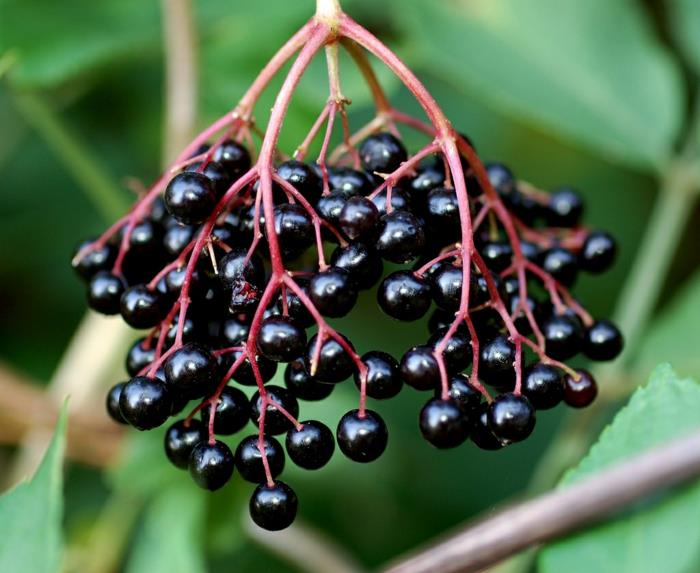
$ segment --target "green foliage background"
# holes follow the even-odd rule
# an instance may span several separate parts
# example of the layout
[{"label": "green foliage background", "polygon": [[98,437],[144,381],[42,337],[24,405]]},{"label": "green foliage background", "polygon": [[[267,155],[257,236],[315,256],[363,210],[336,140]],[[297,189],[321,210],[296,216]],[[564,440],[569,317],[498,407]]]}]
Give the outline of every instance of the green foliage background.
[{"label": "green foliage background", "polygon": [[[575,291],[595,316],[609,316],[643,237],[658,191],[684,139],[700,145],[700,130],[692,132],[690,116],[700,68],[700,4],[693,0],[395,0],[379,3],[368,0],[344,0],[345,9],[394,48],[419,73],[458,128],[471,136],[483,158],[505,160],[521,178],[545,188],[570,183],[581,189],[587,203],[586,221],[592,226],[613,230],[621,245],[619,264],[606,277],[582,280]],[[163,107],[163,63],[160,3],[152,0],[0,0],[0,215],[0,358],[40,381],[49,378],[84,311],[82,287],[69,268],[71,250],[78,239],[97,233],[132,199],[124,184],[126,177],[149,182],[160,172]],[[338,456],[322,473],[288,472],[301,500],[301,518],[323,530],[365,564],[374,566],[523,491],[535,466],[561,422],[560,410],[540,415],[535,436],[525,444],[494,454],[466,447],[446,452],[435,451],[419,438],[415,418],[422,398],[406,390],[396,401],[378,406],[391,428],[391,445],[383,459],[369,467],[355,466]],[[295,571],[249,540],[240,523],[250,488],[237,482],[213,497],[193,489],[186,477],[167,466],[160,452],[160,433],[133,436],[120,464],[107,473],[71,464],[66,480],[65,537],[73,558],[94,541],[95,530],[118,546],[116,565],[123,571]],[[312,0],[195,0],[200,40],[201,127],[231,108],[274,50],[313,13]],[[689,212],[690,222],[666,277],[644,277],[664,284],[661,302],[627,374],[640,384],[658,361],[671,360],[682,376],[700,376],[700,296],[698,212]],[[399,354],[424,334],[423,326],[400,328],[380,315],[372,296],[365,296],[358,312],[341,324],[361,351],[377,347]],[[291,148],[299,142],[325,99],[323,65],[319,63],[303,82],[283,131],[282,144]],[[342,387],[326,404],[305,406],[303,414],[333,423],[355,401],[355,388]],[[344,66],[344,91],[354,101],[352,119],[359,123],[372,112],[359,77]],[[386,73],[380,73],[397,107],[416,112],[416,106]],[[11,458],[10,447],[0,459],[0,473]],[[274,87],[258,108],[269,109]]]}]

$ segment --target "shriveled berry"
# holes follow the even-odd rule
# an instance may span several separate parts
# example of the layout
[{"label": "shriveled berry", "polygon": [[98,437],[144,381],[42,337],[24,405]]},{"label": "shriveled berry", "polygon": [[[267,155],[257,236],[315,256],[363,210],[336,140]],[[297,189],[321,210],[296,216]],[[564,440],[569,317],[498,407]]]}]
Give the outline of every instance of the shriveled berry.
[{"label": "shriveled berry", "polygon": [[264,284],[265,276],[265,272],[262,260],[258,255],[254,254],[249,258],[246,249],[236,248],[227,253],[218,263],[218,271],[219,277],[223,284],[230,287],[242,280],[247,281],[258,287]]}]

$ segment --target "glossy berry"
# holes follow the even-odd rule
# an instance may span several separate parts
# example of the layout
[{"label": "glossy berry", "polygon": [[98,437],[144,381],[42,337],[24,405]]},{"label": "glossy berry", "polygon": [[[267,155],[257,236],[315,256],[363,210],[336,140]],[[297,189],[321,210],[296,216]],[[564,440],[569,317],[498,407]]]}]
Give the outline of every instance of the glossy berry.
[{"label": "glossy berry", "polygon": [[[390,211],[400,211],[413,212],[411,197],[408,192],[399,187],[393,187],[389,201],[389,196],[387,188],[382,189],[378,194],[372,197],[372,201],[379,211],[380,216],[384,216]],[[389,204],[391,208],[389,209]]]},{"label": "glossy berry", "polygon": [[432,294],[436,304],[442,309],[450,311],[455,311],[460,307],[463,281],[463,269],[448,263],[440,263],[433,273],[431,278],[432,286]]},{"label": "glossy berry", "polygon": [[[448,399],[459,407],[465,414],[472,414],[477,411],[480,407],[482,398],[481,392],[471,385],[467,376],[461,373],[452,375],[448,381]],[[442,388],[440,384],[435,390],[434,394],[436,398],[442,398]]]},{"label": "glossy berry", "polygon": [[355,462],[366,463],[371,462],[379,458],[386,448],[388,440],[388,431],[382,418],[375,412],[371,410],[365,410],[365,416],[360,416],[359,410],[352,410],[344,415],[339,422],[336,435],[339,448],[344,455]]},{"label": "glossy berry", "polygon": [[460,222],[459,207],[456,194],[454,190],[440,187],[430,191],[427,198],[426,219],[431,230],[440,233],[440,237],[446,242],[450,242],[459,238],[460,234]]},{"label": "glossy berry", "polygon": [[188,343],[177,350],[167,358],[164,364],[164,370],[167,384],[179,393],[191,399],[201,398],[206,395],[218,381],[217,361],[207,348],[197,343]]},{"label": "glossy berry", "polygon": [[[288,317],[299,327],[305,329],[315,324],[315,320],[297,294],[287,287],[285,295]],[[309,281],[304,277],[296,277],[295,281],[299,288],[308,296],[308,285]],[[284,307],[280,295],[275,304],[275,314],[283,314]]]},{"label": "glossy berry", "polygon": [[259,287],[264,284],[265,274],[263,263],[259,256],[254,254],[249,259],[247,249],[234,249],[222,257],[218,264],[218,275],[223,284],[230,287],[241,280],[245,280]]},{"label": "glossy berry", "polygon": [[334,267],[342,269],[348,272],[352,280],[358,289],[368,289],[373,287],[382,275],[383,269],[383,263],[381,258],[373,247],[368,246],[361,243],[352,243],[344,247],[337,247],[331,255],[331,263]]},{"label": "glossy berry", "polygon": [[[280,406],[290,415],[295,418],[298,416],[299,408],[297,400],[283,387],[272,385],[268,385],[266,389],[268,400],[265,416],[265,430],[267,434],[275,435],[283,433],[292,427],[292,422],[281,412],[277,409],[276,405]],[[263,400],[258,391],[252,397],[250,401],[250,419],[254,424],[258,424],[261,413]]]},{"label": "glossy berry", "polygon": [[347,198],[357,195],[367,195],[372,191],[373,187],[372,183],[367,176],[365,172],[345,167],[337,167],[333,168],[329,168],[328,174],[329,180],[329,184],[331,191],[338,191]]},{"label": "glossy berry", "polygon": [[187,166],[185,171],[192,172],[199,172],[206,176],[211,182],[213,188],[218,198],[222,197],[228,189],[231,184],[231,178],[227,170],[224,165],[216,161],[209,161],[203,170],[200,162],[196,162]]},{"label": "glossy berry", "polygon": [[120,424],[129,424],[123,416],[120,410],[119,402],[123,387],[126,385],[126,382],[121,382],[114,385],[109,391],[106,398],[106,410],[112,420]]},{"label": "glossy berry", "polygon": [[207,433],[205,425],[194,419],[188,421],[182,420],[178,421],[169,427],[165,434],[164,441],[165,453],[172,464],[181,469],[188,469],[191,453],[197,445],[207,440]]},{"label": "glossy berry", "polygon": [[422,224],[414,215],[406,211],[394,211],[381,217],[379,225],[379,232],[376,247],[380,255],[386,260],[399,264],[405,264],[421,255],[425,245],[425,236]]},{"label": "glossy berry", "polygon": [[587,370],[581,369],[577,369],[578,379],[576,379],[571,376],[567,375],[564,381],[564,400],[567,405],[576,408],[583,408],[591,404],[597,396],[598,391],[596,382],[592,375]]},{"label": "glossy berry", "polygon": [[415,346],[407,351],[403,356],[400,363],[400,369],[402,380],[408,385],[419,391],[430,390],[436,388],[440,380],[440,373],[437,361],[432,347],[425,345],[421,346]]},{"label": "glossy berry", "polygon": [[[259,439],[258,435],[252,435],[243,439],[236,448],[234,456],[236,468],[244,480],[254,483],[259,483],[265,479],[265,472],[261,453],[259,447]],[[267,435],[264,438],[263,447],[273,479],[282,473],[285,465],[285,456],[282,446],[278,440],[271,436]]]},{"label": "glossy berry", "polygon": [[414,321],[425,315],[431,305],[431,290],[427,281],[410,271],[396,271],[385,278],[377,290],[377,301],[382,310],[388,315],[398,320],[407,321]]},{"label": "glossy berry", "polygon": [[[451,372],[459,372],[465,369],[471,362],[473,358],[473,354],[469,332],[466,327],[460,325],[443,346],[443,355],[446,367]],[[449,327],[443,327],[435,332],[429,339],[429,343],[435,351],[447,334]]]},{"label": "glossy berry", "polygon": [[487,383],[498,388],[507,388],[514,383],[515,377],[514,365],[515,359],[515,347],[505,336],[500,335],[483,345],[481,349],[479,375]]},{"label": "glossy berry", "polygon": [[164,193],[165,204],[170,214],[179,222],[186,225],[199,224],[205,221],[216,205],[217,197],[213,184],[209,178],[200,173],[186,171],[176,175],[171,179]]},{"label": "glossy berry", "polygon": [[[307,370],[314,378],[320,382],[333,384],[341,382],[348,378],[354,370],[354,363],[351,357],[341,345],[338,341],[333,338],[326,338],[320,348],[320,352],[317,353],[317,335],[314,335],[308,343],[305,358],[305,366]],[[315,359],[317,359],[315,369],[311,367]]]},{"label": "glossy berry", "polygon": [[90,308],[102,314],[109,315],[119,314],[120,310],[120,300],[125,288],[124,282],[118,277],[106,271],[99,271],[90,280],[87,291],[87,301]]},{"label": "glossy berry", "polygon": [[525,440],[532,432],[536,423],[535,411],[527,398],[510,393],[497,396],[488,409],[488,422],[490,430],[501,442],[510,443]]},{"label": "glossy berry", "polygon": [[[232,435],[243,429],[249,421],[249,402],[247,397],[240,389],[226,385],[223,389],[217,401],[214,416],[214,432],[219,435]],[[208,425],[210,419],[211,409],[211,404],[208,402],[202,409],[200,413],[201,419],[203,423]]]},{"label": "glossy berry", "polygon": [[566,360],[576,355],[582,348],[584,332],[579,319],[574,315],[569,313],[560,315],[553,315],[543,321],[541,326],[543,334],[545,338],[545,348],[548,355],[557,360]]},{"label": "glossy berry", "polygon": [[334,437],[330,429],[322,423],[317,421],[306,421],[301,423],[301,429],[292,428],[288,431],[285,442],[287,453],[291,461],[301,468],[309,470],[315,470],[325,466],[332,457],[335,447]]},{"label": "glossy berry", "polygon": [[333,318],[343,317],[349,313],[357,302],[357,290],[349,272],[343,269],[331,267],[327,270],[316,274],[311,278],[309,285],[309,296],[314,305],[322,315]]},{"label": "glossy berry", "polygon": [[589,234],[582,247],[578,258],[581,268],[592,273],[602,273],[610,268],[614,262],[617,250],[616,242],[611,235],[605,232],[595,231]]},{"label": "glossy berry", "polygon": [[277,169],[278,176],[289,183],[311,203],[315,203],[321,195],[323,189],[322,185],[322,181],[313,169],[308,165],[302,162],[294,160],[289,160],[280,164]]},{"label": "glossy berry", "polygon": [[250,325],[245,321],[235,317],[235,318],[226,318],[221,325],[220,332],[220,338],[224,347],[238,346],[247,340],[250,328]]},{"label": "glossy berry", "polygon": [[427,164],[420,167],[416,170],[416,176],[410,181],[410,188],[416,193],[426,197],[428,192],[435,188],[442,186],[445,181],[445,171],[444,164],[436,162]]},{"label": "glossy berry", "polygon": [[[296,204],[283,204],[275,207],[274,216],[274,229],[278,239],[283,256],[294,259],[315,243],[315,233],[312,221],[310,216],[303,206]],[[264,227],[262,232],[267,233]]]},{"label": "glossy berry", "polygon": [[[348,198],[340,191],[332,191],[330,194],[322,196],[316,203],[316,210],[319,216],[337,229],[339,226],[339,216]],[[332,237],[337,243],[337,240],[331,235],[327,233],[328,238]]]},{"label": "glossy berry", "polygon": [[[257,382],[250,361],[246,358],[238,367],[234,372],[232,376],[233,380],[245,386],[256,386]],[[269,360],[261,355],[256,354],[255,359],[256,364],[263,382],[267,382],[273,378],[277,370],[277,363]],[[241,351],[236,351],[226,355],[226,366],[224,370],[227,370],[240,357]]]},{"label": "glossy berry", "polygon": [[123,418],[131,425],[140,430],[148,430],[162,425],[170,416],[172,404],[171,394],[165,384],[159,378],[149,378],[142,376],[134,377],[122,387],[119,399],[119,409]]},{"label": "glossy berry", "polygon": [[489,404],[484,402],[477,410],[475,415],[474,424],[471,430],[470,437],[473,443],[480,449],[488,451],[493,451],[501,449],[504,445],[494,434],[491,430],[488,423],[489,415]]},{"label": "glossy berry", "polygon": [[[361,359],[367,370],[365,387],[367,396],[376,399],[387,399],[396,396],[401,390],[403,384],[398,363],[392,356],[384,352],[378,351],[370,351],[362,356]],[[356,371],[354,377],[355,383],[358,388],[361,388],[361,380],[359,375]]]},{"label": "glossy berry", "polygon": [[250,168],[251,164],[251,157],[246,147],[228,138],[215,150],[213,158],[223,166],[228,172],[232,180],[236,180]]},{"label": "glossy berry", "polygon": [[303,359],[298,359],[289,363],[286,367],[284,375],[284,380],[287,390],[298,399],[309,401],[316,401],[323,400],[331,394],[335,386],[332,384],[322,383],[313,378],[308,372]]},{"label": "glossy berry", "polygon": [[483,259],[486,265],[494,272],[499,273],[505,270],[511,265],[513,252],[510,243],[506,241],[489,241],[484,244],[480,250]]},{"label": "glossy berry", "polygon": [[394,135],[384,132],[367,137],[362,143],[359,149],[360,158],[363,168],[371,173],[389,174],[396,170],[407,158],[407,151],[401,142]]},{"label": "glossy berry", "polygon": [[166,230],[163,236],[163,247],[166,253],[172,257],[179,255],[182,251],[191,241],[196,231],[196,227],[192,225],[186,225],[174,224]]},{"label": "glossy berry", "polygon": [[578,272],[578,260],[569,250],[559,247],[555,247],[545,252],[542,256],[542,268],[556,280],[564,286],[569,287],[573,285],[576,280]]},{"label": "glossy berry", "polygon": [[195,446],[191,454],[188,466],[189,472],[195,483],[204,489],[212,491],[218,490],[226,484],[232,476],[235,468],[233,455],[229,447],[221,441],[217,441],[213,444],[205,441]]},{"label": "glossy berry", "polygon": [[564,386],[563,375],[561,371],[553,366],[541,363],[539,363],[527,369],[524,373],[522,384],[522,392],[536,410],[543,410],[550,409],[558,405],[562,401],[564,393]]},{"label": "glossy berry", "polygon": [[265,483],[258,485],[252,495],[249,506],[249,510],[252,520],[260,527],[269,531],[277,531],[285,529],[292,524],[296,516],[298,505],[298,499],[294,491],[285,482],[277,481],[271,486]]},{"label": "glossy berry", "polygon": [[424,405],[419,416],[419,424],[422,435],[428,442],[437,448],[442,449],[452,448],[461,444],[468,438],[470,429],[470,420],[464,411],[453,401],[433,398]]},{"label": "glossy berry", "polygon": [[516,179],[512,171],[505,165],[501,163],[492,162],[485,165],[489,181],[493,188],[501,197],[506,198],[516,191]]},{"label": "glossy berry", "polygon": [[350,240],[354,241],[371,239],[375,233],[380,215],[379,211],[373,202],[369,199],[359,196],[348,198],[339,214],[338,221],[341,229]]},{"label": "glossy berry", "polygon": [[305,330],[300,327],[289,317],[281,316],[271,316],[262,321],[256,342],[258,350],[267,358],[276,362],[288,362],[302,355],[306,347],[307,341]]},{"label": "glossy berry", "polygon": [[598,361],[606,361],[615,359],[620,353],[623,347],[623,337],[619,330],[612,322],[605,320],[597,320],[591,326],[586,329],[583,339],[583,351],[588,358]]},{"label": "glossy berry", "polygon": [[546,218],[549,225],[553,227],[575,227],[579,222],[583,212],[583,202],[579,194],[572,189],[564,188],[551,193],[546,212]]},{"label": "glossy berry", "polygon": [[[111,268],[116,258],[116,251],[114,247],[108,243],[98,248],[93,247],[90,251],[83,254],[79,260],[76,260],[71,264],[80,277],[87,280],[100,271],[106,271]],[[74,253],[74,257],[78,255],[82,250],[93,245],[93,241],[83,241],[76,249]]]},{"label": "glossy berry", "polygon": [[125,322],[130,326],[137,329],[142,329],[151,328],[155,326],[164,319],[168,311],[165,298],[162,294],[153,289],[149,289],[146,285],[135,285],[125,290],[120,299],[120,313]]}]

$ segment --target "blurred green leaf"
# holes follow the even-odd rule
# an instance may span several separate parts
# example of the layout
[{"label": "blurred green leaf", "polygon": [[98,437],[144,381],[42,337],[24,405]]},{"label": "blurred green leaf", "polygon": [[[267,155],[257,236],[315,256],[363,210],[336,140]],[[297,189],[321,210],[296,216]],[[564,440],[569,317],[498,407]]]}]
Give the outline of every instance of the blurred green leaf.
[{"label": "blurred green leaf", "polygon": [[186,483],[165,489],[158,493],[147,508],[144,523],[139,535],[135,536],[135,542],[126,572],[131,573],[205,573],[207,570],[204,559],[204,516],[206,505],[205,493],[190,483]]},{"label": "blurred green leaf", "polygon": [[666,0],[668,6],[670,23],[673,34],[680,48],[683,52],[689,63],[695,68],[696,72],[700,74],[700,3],[696,0]]},{"label": "blurred green leaf", "polygon": [[[700,566],[700,481],[694,485],[663,498],[649,501],[635,511],[616,520],[573,536],[548,547],[540,553],[539,568],[540,573],[588,573],[592,571],[599,573],[690,573]],[[679,379],[669,364],[662,364],[654,370],[647,385],[636,392],[626,407],[622,409],[579,465],[564,477],[562,484],[572,483],[628,457],[687,433],[690,429],[700,427],[700,385],[692,379]]]},{"label": "blurred green leaf", "polygon": [[640,4],[631,0],[445,0],[439,2],[422,0],[402,0],[396,3],[397,12],[411,37],[414,58],[429,70],[464,91],[476,91],[492,105],[574,140],[609,158],[638,166],[662,166],[670,154],[682,120],[683,96],[678,68],[655,38]]},{"label": "blurred green leaf", "polygon": [[97,2],[86,2],[82,0],[0,0],[0,51],[12,50],[18,59],[9,76],[15,85],[27,88],[40,88],[52,86],[111,63],[130,54],[143,57],[145,48],[156,48],[160,45],[159,10],[158,3],[139,0],[101,0]]},{"label": "blurred green leaf", "polygon": [[63,508],[62,492],[63,486],[62,466],[65,443],[66,408],[64,407],[57,423],[52,441],[37,472],[31,480],[18,486],[0,498],[0,571],[16,573],[56,573],[59,569],[61,559],[62,545],[61,527]]}]

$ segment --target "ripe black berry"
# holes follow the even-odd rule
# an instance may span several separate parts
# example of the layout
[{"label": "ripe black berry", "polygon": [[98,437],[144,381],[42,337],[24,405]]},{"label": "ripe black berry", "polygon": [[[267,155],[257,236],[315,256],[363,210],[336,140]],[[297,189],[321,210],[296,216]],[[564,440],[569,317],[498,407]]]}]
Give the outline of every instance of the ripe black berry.
[{"label": "ripe black berry", "polygon": [[533,407],[537,410],[544,410],[553,408],[560,403],[563,398],[564,390],[563,375],[561,371],[553,366],[541,363],[538,363],[526,370],[523,376],[522,389],[523,395],[527,397]]},{"label": "ripe black berry", "polygon": [[[280,406],[289,414],[295,418],[298,416],[299,408],[297,400],[286,389],[279,386],[269,385],[266,388],[268,399],[275,404],[268,402],[265,414],[265,432],[271,435],[275,435],[283,433],[292,427],[292,422],[281,412],[277,409],[276,405]],[[261,413],[261,409],[263,400],[258,391],[252,397],[250,401],[250,418],[253,423],[258,424]]]},{"label": "ripe black berry", "polygon": [[124,420],[139,430],[148,430],[160,426],[167,420],[171,413],[172,401],[171,395],[166,386],[160,379],[138,376],[133,378],[122,387],[119,399],[119,409]]},{"label": "ripe black berry", "polygon": [[448,263],[440,263],[433,273],[431,278],[432,286],[432,294],[436,304],[442,309],[450,311],[455,311],[459,308],[461,299],[463,280],[463,269]]},{"label": "ripe black berry", "polygon": [[506,336],[500,335],[484,345],[481,349],[479,375],[487,383],[498,388],[507,388],[513,384],[515,379],[514,363],[515,359],[515,349],[513,344],[508,340]]},{"label": "ripe black berry", "polygon": [[165,203],[169,213],[181,223],[187,225],[203,223],[216,205],[217,197],[212,182],[208,177],[200,173],[186,171],[173,177],[166,188],[164,196]]},{"label": "ripe black berry", "polygon": [[302,355],[307,344],[306,332],[288,317],[278,315],[265,318],[261,324],[256,343],[259,351],[267,358],[276,362],[288,362]]},{"label": "ripe black berry", "polygon": [[114,385],[108,392],[106,400],[106,408],[109,415],[114,421],[120,424],[126,424],[128,423],[121,413],[119,403],[123,387],[126,385],[126,382],[121,382]]},{"label": "ripe black berry", "polygon": [[336,435],[339,448],[345,456],[354,461],[362,463],[371,462],[379,458],[386,448],[388,440],[388,431],[382,418],[375,412],[367,409],[364,416],[360,416],[359,410],[352,410],[344,415],[339,422]]},{"label": "ripe black berry", "polygon": [[531,434],[536,422],[535,411],[527,398],[510,393],[497,396],[489,407],[488,416],[489,427],[493,434],[501,441],[507,443],[522,441]]},{"label": "ripe black berry", "polygon": [[228,189],[231,184],[231,178],[226,168],[220,163],[216,161],[209,161],[202,171],[200,162],[196,162],[187,166],[186,171],[193,172],[200,172],[210,180],[213,188],[218,198],[222,197]]},{"label": "ripe black berry", "polygon": [[186,225],[174,224],[165,231],[163,238],[163,247],[166,253],[172,257],[179,255],[182,251],[190,242],[193,238],[197,228],[192,225]]},{"label": "ripe black berry", "polygon": [[357,196],[348,199],[339,214],[338,221],[342,230],[349,239],[353,241],[371,239],[375,233],[380,216],[379,211],[373,202],[365,197]]},{"label": "ripe black berry", "polygon": [[404,321],[413,321],[425,315],[431,305],[431,290],[427,281],[410,271],[395,271],[385,278],[377,290],[377,300],[379,305],[385,313],[393,318]]},{"label": "ripe black berry", "polygon": [[245,342],[249,334],[250,326],[245,320],[241,320],[238,318],[226,318],[221,325],[220,336],[221,341],[224,347],[231,347],[240,345]]},{"label": "ripe black berry", "polygon": [[[245,394],[239,389],[227,386],[223,388],[216,404],[216,408],[214,414],[214,432],[219,435],[232,435],[243,429],[248,422],[249,418],[249,401]],[[211,404],[207,403],[202,409],[200,414],[203,424],[209,424],[211,409]]]},{"label": "ripe black berry", "polygon": [[331,259],[331,264],[337,268],[343,269],[349,273],[350,277],[358,289],[368,289],[374,286],[381,276],[383,271],[383,263],[381,258],[373,248],[361,243],[352,243],[344,247],[337,247],[332,254]]},{"label": "ripe black berry", "polygon": [[509,267],[511,263],[513,252],[510,243],[506,241],[489,241],[484,244],[480,250],[483,259],[486,265],[494,272],[498,273],[503,271]]},{"label": "ripe black berry", "polygon": [[542,268],[556,280],[566,287],[572,286],[576,279],[578,271],[578,262],[576,257],[569,250],[559,247],[555,247],[545,252],[542,256]]},{"label": "ripe black berry", "polygon": [[[402,381],[398,363],[392,356],[384,352],[378,351],[370,351],[362,356],[361,360],[367,368],[366,383],[366,395],[375,399],[387,399],[396,396],[400,391],[402,387]],[[359,374],[355,372],[354,377],[355,383],[358,388],[362,387]]]},{"label": "ripe black berry", "polygon": [[440,373],[437,361],[432,347],[425,345],[412,347],[404,354],[400,363],[400,370],[403,381],[408,385],[418,390],[432,390],[438,386],[440,379]]},{"label": "ripe black berry", "polygon": [[577,225],[583,213],[583,202],[579,194],[572,189],[566,188],[555,191],[550,196],[545,215],[549,225],[555,227],[573,227]]},{"label": "ripe black berry", "polygon": [[337,167],[328,169],[329,183],[331,191],[338,191],[347,198],[356,195],[368,195],[373,189],[372,183],[364,172],[344,167]]},{"label": "ripe black berry", "polygon": [[232,180],[236,180],[246,171],[251,167],[251,159],[248,150],[242,145],[228,138],[215,150],[213,158],[224,166],[228,172]]},{"label": "ripe black berry", "polygon": [[319,382],[310,375],[307,370],[302,359],[291,361],[287,366],[284,375],[285,386],[296,398],[309,401],[314,401],[323,400],[331,394],[335,386],[332,384],[323,383]]},{"label": "ripe black berry", "polygon": [[431,190],[428,195],[427,202],[426,219],[432,231],[440,232],[440,236],[446,242],[450,242],[456,240],[460,237],[460,220],[459,207],[456,194],[453,189],[439,188]]},{"label": "ripe black berry", "polygon": [[598,391],[596,382],[592,375],[587,370],[581,369],[576,370],[579,377],[578,380],[569,375],[566,376],[564,382],[564,400],[567,405],[576,408],[582,408],[591,404],[597,396]]},{"label": "ripe black berry", "polygon": [[243,249],[233,249],[228,253],[219,261],[218,266],[219,277],[223,284],[230,287],[242,280],[247,281],[258,287],[264,286],[265,274],[263,263],[259,256],[254,254],[248,260],[247,250]]},{"label": "ripe black berry", "polygon": [[579,254],[579,263],[582,269],[592,273],[600,273],[608,270],[614,261],[617,249],[615,241],[611,235],[605,232],[595,231],[589,234],[585,241]]},{"label": "ripe black berry", "polygon": [[394,211],[381,217],[379,225],[379,235],[377,241],[377,250],[384,259],[399,264],[405,264],[421,255],[425,244],[425,236],[422,224],[415,216],[406,211]]},{"label": "ripe black berry", "polygon": [[319,469],[328,463],[332,456],[335,448],[335,442],[331,430],[325,425],[317,421],[306,421],[301,423],[302,427],[298,429],[294,428],[288,431],[285,444],[288,456],[297,466],[309,470]]},{"label": "ripe black berry", "polygon": [[442,186],[445,181],[445,172],[443,165],[436,162],[424,165],[418,168],[415,176],[410,182],[410,188],[421,197],[427,197],[428,192],[435,188]]},{"label": "ripe black berry", "polygon": [[492,451],[501,449],[504,445],[493,433],[490,428],[488,422],[490,405],[484,402],[477,410],[475,415],[474,424],[471,430],[470,437],[473,443],[479,448],[483,450]]},{"label": "ripe black berry", "polygon": [[492,162],[485,165],[490,183],[494,189],[504,199],[516,191],[516,180],[514,175],[510,169],[503,164]]},{"label": "ripe black berry", "polygon": [[468,438],[470,429],[470,421],[464,411],[453,400],[443,400],[436,397],[427,402],[420,412],[419,421],[420,429],[423,436],[428,442],[437,448],[443,449],[456,447],[461,444]]},{"label": "ripe black berry", "polygon": [[188,343],[176,351],[166,359],[164,367],[166,383],[182,395],[192,399],[200,398],[206,395],[218,381],[217,376],[218,371],[216,360],[208,349],[196,343]]},{"label": "ripe black berry", "polygon": [[192,419],[187,422],[183,420],[178,421],[169,427],[165,434],[164,443],[165,452],[169,460],[177,467],[181,469],[187,469],[192,452],[198,444],[207,440],[207,434],[206,427],[196,419]]},{"label": "ripe black berry", "polygon": [[[476,412],[479,408],[481,404],[482,396],[481,392],[474,387],[469,381],[467,375],[459,373],[451,376],[448,381],[448,396],[449,400],[456,404],[464,412],[468,414]],[[442,398],[442,388],[440,384],[435,390],[434,394],[436,398]],[[475,417],[472,414],[471,418]]]},{"label": "ripe black berry", "polygon": [[543,321],[542,328],[542,332],[545,338],[546,350],[547,354],[552,358],[559,360],[566,360],[573,357],[580,351],[582,346],[584,333],[580,321],[575,315],[571,314],[556,315],[555,314]]},{"label": "ripe black berry", "polygon": [[277,173],[281,178],[289,183],[312,204],[316,202],[321,195],[323,189],[321,180],[314,170],[308,165],[302,162],[294,160],[288,160],[278,166]]},{"label": "ripe black berry", "polygon": [[[87,280],[100,271],[106,271],[111,268],[116,258],[116,252],[113,246],[105,243],[102,247],[96,248],[85,254],[77,261],[73,263],[73,267],[80,277]],[[93,244],[93,241],[84,241],[75,249],[74,257],[83,249]]]},{"label": "ripe black berry", "polygon": [[263,529],[270,531],[277,531],[282,530],[291,525],[296,516],[298,505],[298,499],[294,491],[284,482],[276,481],[273,486],[263,483],[256,487],[252,495],[249,506],[250,515],[254,522]]},{"label": "ripe black berry", "polygon": [[128,325],[134,328],[140,329],[151,328],[157,325],[160,321],[164,319],[168,309],[163,295],[155,290],[149,288],[145,285],[135,285],[125,290],[120,299],[120,308],[121,316]]},{"label": "ripe black berry", "polygon": [[[451,372],[459,372],[465,369],[471,362],[473,358],[473,354],[470,335],[468,329],[464,326],[460,326],[451,336],[443,348],[443,355],[446,367]],[[449,327],[443,327],[435,332],[429,339],[429,343],[434,350],[443,340],[447,334]]]},{"label": "ripe black berry", "polygon": [[[232,376],[233,380],[245,386],[256,386],[257,382],[252,367],[247,357],[237,368]],[[255,354],[255,361],[262,379],[264,383],[272,379],[277,370],[277,363],[269,360],[261,355]],[[242,351],[236,351],[225,356],[224,361],[225,366],[221,365],[224,372],[237,360]]]},{"label": "ripe black berry", "polygon": [[597,320],[591,326],[586,329],[583,342],[583,351],[588,358],[599,361],[606,361],[615,359],[620,353],[623,347],[623,339],[622,335],[618,329],[612,322],[605,320]]},{"label": "ripe black berry", "polygon": [[[301,254],[315,242],[315,234],[312,219],[304,207],[298,204],[283,204],[275,207],[274,218],[274,229],[278,239],[283,256],[287,258],[295,258]],[[263,228],[263,232],[266,233],[266,228]]]},{"label": "ripe black berry", "polygon": [[309,297],[321,314],[325,316],[335,318],[342,317],[349,313],[357,302],[357,290],[349,272],[340,268],[332,267],[325,271],[318,273],[311,278],[309,285]]},{"label": "ripe black berry", "polygon": [[234,459],[231,450],[225,443],[218,441],[212,444],[205,441],[196,445],[192,451],[189,462],[189,472],[193,479],[200,487],[213,491],[220,489],[229,481],[234,471]]},{"label": "ripe black berry", "polygon": [[[388,192],[387,188],[382,189],[378,194],[372,197],[372,201],[379,211],[380,216],[384,216],[390,211],[403,211],[412,212],[412,207],[413,203],[408,192],[399,187],[394,187],[392,190],[390,200],[388,200]],[[387,209],[389,204],[390,204],[391,209]]]},{"label": "ripe black berry", "polygon": [[[339,215],[347,200],[347,198],[342,191],[334,191],[329,194],[323,196],[316,202],[316,210],[319,216],[336,228],[339,226]],[[333,236],[328,233],[326,233],[327,238],[331,238]]]},{"label": "ripe black berry", "polygon": [[125,288],[124,282],[118,277],[106,271],[98,271],[91,279],[87,291],[87,301],[90,308],[102,314],[109,315],[119,314],[120,310],[120,304],[121,296]]},{"label": "ripe black berry", "polygon": [[334,338],[326,338],[321,346],[315,370],[311,367],[316,351],[317,335],[314,335],[309,341],[305,358],[305,364],[306,368],[309,373],[313,372],[312,376],[320,382],[335,384],[343,381],[351,375],[354,369],[354,364],[351,357],[340,344]]},{"label": "ripe black berry", "polygon": [[407,158],[407,151],[401,142],[394,135],[384,132],[370,136],[363,141],[359,150],[362,166],[366,171],[385,174],[389,174],[398,168]]},{"label": "ripe black berry", "polygon": [[[240,442],[235,451],[235,465],[242,478],[247,481],[254,483],[259,483],[265,479],[265,472],[259,445],[259,437],[256,435],[252,435],[245,438]],[[285,465],[285,457],[283,449],[279,441],[272,436],[266,435],[263,442],[263,448],[265,453],[272,477],[274,478],[281,474]]]}]

